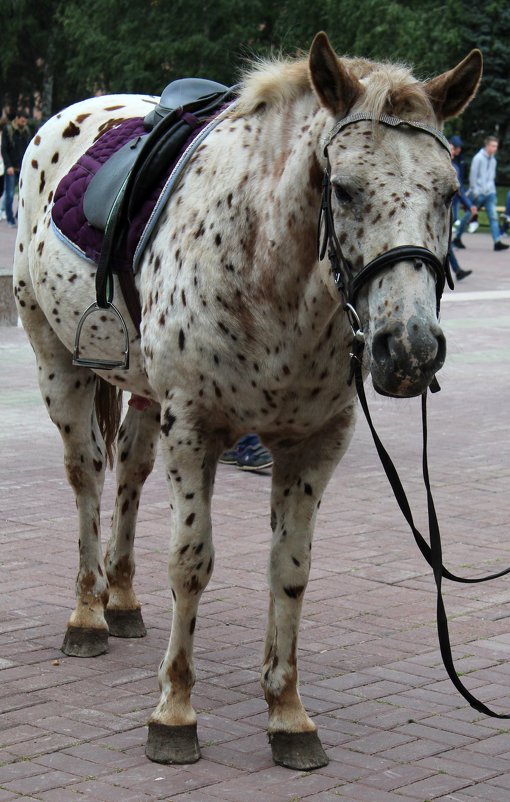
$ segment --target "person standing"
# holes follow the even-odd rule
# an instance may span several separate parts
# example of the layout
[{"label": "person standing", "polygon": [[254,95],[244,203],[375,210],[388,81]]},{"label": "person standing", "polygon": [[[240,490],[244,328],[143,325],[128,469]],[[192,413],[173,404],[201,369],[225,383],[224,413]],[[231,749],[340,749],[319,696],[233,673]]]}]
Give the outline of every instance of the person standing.
[{"label": "person standing", "polygon": [[[472,204],[477,210],[484,207],[488,215],[492,237],[494,242],[494,251],[507,250],[510,246],[501,241],[501,233],[496,208],[497,203],[496,186],[495,182],[497,162],[495,156],[498,149],[499,140],[493,136],[488,136],[484,143],[484,147],[480,149],[473,159],[471,165],[469,183],[469,194]],[[457,248],[465,248],[461,238],[469,222],[465,214],[461,221],[457,235],[453,242]]]},{"label": "person standing", "polygon": [[[473,205],[471,200],[466,195],[463,183],[463,163],[459,161],[462,144],[460,137],[455,136],[450,139],[450,151],[452,160],[452,164],[457,174],[459,188],[452,200],[452,212],[453,220],[458,220],[457,216],[458,210],[461,204],[465,207],[466,211],[463,217],[469,222],[473,214],[477,213],[477,207]],[[448,254],[451,268],[458,282],[470,275],[473,271],[462,269],[456,257],[452,243],[450,243]]]},{"label": "person standing", "polygon": [[10,115],[10,120],[3,129],[1,143],[1,151],[5,173],[4,177],[5,211],[8,225],[14,227],[16,223],[13,211],[13,204],[15,189],[18,183],[22,160],[31,138],[31,133],[27,123],[27,117],[21,109]]},{"label": "person standing", "polygon": [[[454,135],[449,139],[452,164],[456,172],[459,185],[459,190],[454,197],[452,203],[452,210],[454,223],[458,220],[460,224],[460,215],[461,197],[464,198],[466,190],[464,185],[465,165],[464,159],[462,154],[463,142],[459,135]],[[471,203],[465,209],[470,210]],[[469,220],[472,214],[469,211]],[[464,203],[463,198],[461,203]]]}]

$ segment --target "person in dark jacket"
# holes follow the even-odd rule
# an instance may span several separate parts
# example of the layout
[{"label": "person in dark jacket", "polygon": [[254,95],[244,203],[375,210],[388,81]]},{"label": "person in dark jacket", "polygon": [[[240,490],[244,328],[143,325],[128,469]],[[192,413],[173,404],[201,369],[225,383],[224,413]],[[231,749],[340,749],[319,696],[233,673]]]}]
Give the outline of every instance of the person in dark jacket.
[{"label": "person in dark jacket", "polygon": [[31,134],[27,124],[27,116],[20,110],[10,117],[10,122],[3,128],[1,143],[1,151],[5,172],[5,210],[8,225],[15,227],[16,223],[13,212],[13,202],[15,189],[18,183],[22,160],[31,138]]},{"label": "person in dark jacket", "polygon": [[[465,215],[470,217],[477,212],[477,208],[467,196],[464,189],[461,164],[456,160],[456,156],[459,156],[462,143],[459,136],[455,136],[450,139],[450,148],[452,163],[456,171],[459,184],[459,189],[452,200],[453,220],[457,219],[454,210],[462,204],[466,209]],[[460,267],[451,242],[448,253],[451,267],[457,281],[461,280],[471,274],[472,270],[464,270]]]}]

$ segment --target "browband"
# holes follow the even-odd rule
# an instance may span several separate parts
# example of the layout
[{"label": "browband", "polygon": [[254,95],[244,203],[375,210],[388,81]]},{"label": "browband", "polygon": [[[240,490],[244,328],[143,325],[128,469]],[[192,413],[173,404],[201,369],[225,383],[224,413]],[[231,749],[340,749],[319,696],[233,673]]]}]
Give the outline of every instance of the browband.
[{"label": "browband", "polygon": [[391,127],[397,127],[401,125],[408,126],[421,130],[435,137],[438,142],[450,153],[450,145],[443,133],[433,126],[420,121],[403,120],[397,117],[384,114],[377,116],[367,112],[357,112],[340,119],[330,132],[325,142],[324,151],[324,155],[327,155],[326,151],[334,137],[346,126],[353,123],[361,121],[375,121]]}]

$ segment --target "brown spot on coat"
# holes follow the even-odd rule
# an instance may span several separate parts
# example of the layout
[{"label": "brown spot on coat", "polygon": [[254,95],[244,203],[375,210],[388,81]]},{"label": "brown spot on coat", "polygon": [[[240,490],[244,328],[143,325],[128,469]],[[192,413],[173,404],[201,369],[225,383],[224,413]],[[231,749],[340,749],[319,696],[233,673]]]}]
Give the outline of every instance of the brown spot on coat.
[{"label": "brown spot on coat", "polygon": [[304,590],[304,586],[285,586],[284,589],[285,594],[290,598],[295,599],[299,598],[303,594]]},{"label": "brown spot on coat", "polygon": [[167,670],[167,676],[171,684],[173,694],[177,691],[187,691],[191,690],[193,683],[193,675],[184,649],[181,649],[170,665]]},{"label": "brown spot on coat", "polygon": [[176,417],[172,415],[169,409],[166,409],[163,416],[164,422],[161,426],[161,430],[164,435],[168,436],[170,431],[175,423]]},{"label": "brown spot on coat", "polygon": [[63,138],[72,138],[78,136],[80,133],[80,128],[76,124],[71,121],[68,125],[64,130],[62,134]]}]

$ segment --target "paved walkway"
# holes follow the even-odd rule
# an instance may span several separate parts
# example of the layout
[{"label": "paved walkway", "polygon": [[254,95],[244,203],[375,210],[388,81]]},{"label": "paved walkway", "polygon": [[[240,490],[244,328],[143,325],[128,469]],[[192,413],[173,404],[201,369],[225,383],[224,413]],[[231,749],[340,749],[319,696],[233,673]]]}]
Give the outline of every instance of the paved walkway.
[{"label": "paved walkway", "polygon": [[[194,697],[204,758],[195,766],[171,767],[150,763],[144,756],[145,723],[158,698],[156,670],[168,640],[171,606],[167,585],[168,507],[164,472],[159,462],[144,491],[137,542],[137,585],[149,634],[144,640],[111,640],[110,654],[89,661],[65,657],[59,648],[72,604],[77,551],[74,503],[64,477],[59,437],[48,419],[38,393],[33,356],[21,328],[0,328],[0,405],[1,409],[0,516],[1,564],[0,629],[0,802],[35,800],[42,802],[298,802],[424,802],[428,800],[507,802],[510,797],[510,731],[507,722],[488,718],[466,706],[446,677],[437,649],[434,582],[391,496],[364,421],[360,420],[353,445],[331,482],[320,511],[299,647],[302,697],[316,721],[331,761],[327,768],[304,774],[273,766],[265,733],[266,714],[258,679],[266,615],[270,477],[250,475],[220,465],[214,504],[216,563],[214,577],[203,598],[196,636],[197,680]],[[448,337],[449,356],[441,375],[442,392],[430,398],[430,461],[447,565],[462,574],[485,572],[510,564],[510,437],[508,428],[510,385],[510,254],[494,254],[487,235],[467,237],[461,263],[476,270],[443,304],[443,324]],[[498,711],[510,713],[510,579],[482,586],[444,586],[457,667],[468,687]],[[419,401],[385,400],[367,391],[380,434],[396,460],[411,497],[417,521],[425,531],[420,469]],[[108,476],[103,517],[105,528],[113,507],[113,480]],[[6,232],[0,223],[0,250]]]}]

